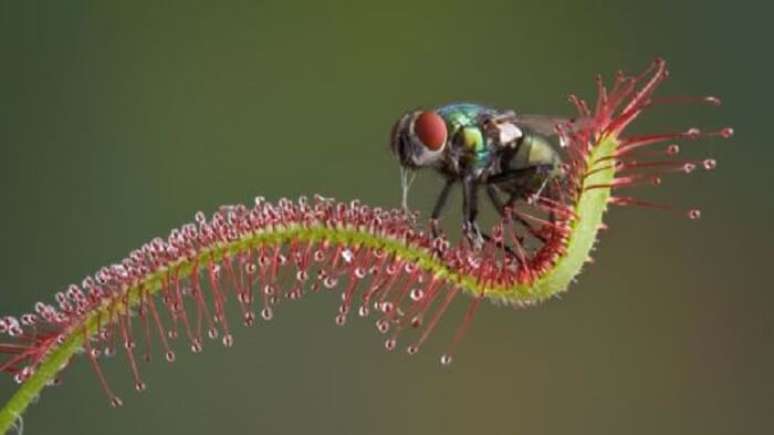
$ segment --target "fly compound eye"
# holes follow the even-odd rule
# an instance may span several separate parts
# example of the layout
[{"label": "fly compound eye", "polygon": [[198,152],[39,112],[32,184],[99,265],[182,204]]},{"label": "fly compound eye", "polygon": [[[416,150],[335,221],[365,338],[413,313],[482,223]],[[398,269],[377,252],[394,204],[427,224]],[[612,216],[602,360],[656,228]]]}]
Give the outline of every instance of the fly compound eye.
[{"label": "fly compound eye", "polygon": [[422,145],[430,151],[440,151],[445,145],[447,138],[447,130],[445,121],[436,112],[426,111],[420,113],[414,121],[414,134]]}]

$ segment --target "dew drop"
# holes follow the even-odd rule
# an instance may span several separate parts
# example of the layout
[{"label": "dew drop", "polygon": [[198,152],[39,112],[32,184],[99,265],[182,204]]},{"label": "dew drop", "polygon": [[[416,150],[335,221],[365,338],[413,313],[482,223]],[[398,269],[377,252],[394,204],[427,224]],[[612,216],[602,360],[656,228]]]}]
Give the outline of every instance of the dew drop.
[{"label": "dew drop", "polygon": [[367,317],[369,314],[369,308],[365,305],[361,305],[358,310],[358,315],[361,317]]},{"label": "dew drop", "polygon": [[379,308],[383,313],[387,314],[391,313],[394,309],[395,308],[393,303],[391,302],[385,301],[380,304]]},{"label": "dew drop", "polygon": [[351,250],[347,249],[346,249],[341,252],[341,256],[343,260],[347,263],[351,263],[354,259],[354,255]]},{"label": "dew drop", "polygon": [[449,354],[443,354],[440,359],[441,364],[444,366],[449,366],[452,362],[453,360],[451,355]]},{"label": "dew drop", "polygon": [[722,138],[726,138],[726,139],[731,137],[734,135],[734,131],[733,128],[724,128],[720,131],[720,135]]},{"label": "dew drop", "polygon": [[145,383],[143,382],[136,382],[135,385],[135,390],[139,392],[141,392],[145,391],[147,387]]},{"label": "dew drop", "polygon": [[417,328],[421,326],[422,324],[422,317],[419,315],[415,315],[411,320],[411,325],[413,328]]},{"label": "dew drop", "polygon": [[418,352],[419,348],[415,345],[409,345],[406,350],[409,355],[414,355]]},{"label": "dew drop", "polygon": [[717,167],[717,163],[715,159],[705,159],[702,163],[705,170],[713,170]]},{"label": "dew drop", "polygon": [[323,280],[323,284],[326,288],[331,289],[335,287],[337,283],[337,279],[336,279],[332,277],[327,277]]},{"label": "dew drop", "polygon": [[701,218],[701,210],[697,209],[693,209],[689,211],[688,214],[689,219],[693,220],[697,220]]},{"label": "dew drop", "polygon": [[166,361],[170,363],[174,362],[176,357],[174,352],[170,350],[166,352],[165,357]]},{"label": "dew drop", "polygon": [[721,101],[718,97],[712,96],[706,96],[705,98],[704,96],[704,101],[709,104],[716,106],[720,106],[721,105]]},{"label": "dew drop", "polygon": [[192,343],[191,346],[191,351],[194,353],[200,353],[202,350],[202,345],[198,338],[195,338]]},{"label": "dew drop", "polygon": [[378,331],[383,334],[387,333],[389,330],[389,324],[386,320],[382,319],[381,319],[376,322],[376,326]]},{"label": "dew drop", "polygon": [[662,178],[658,176],[653,176],[651,179],[651,183],[656,186],[662,184]]},{"label": "dew drop", "polygon": [[701,134],[701,130],[697,128],[689,128],[684,134],[687,138],[691,139],[695,139],[699,137]]},{"label": "dew drop", "polygon": [[270,284],[266,284],[264,287],[263,291],[265,295],[270,296],[272,296],[273,295],[275,291],[273,286]]},{"label": "dew drop", "polygon": [[692,163],[685,163],[683,166],[683,172],[687,173],[685,174],[689,174],[691,173],[696,169],[696,165]]},{"label": "dew drop", "polygon": [[420,288],[415,288],[411,290],[410,294],[410,298],[414,301],[416,302],[420,300],[424,297],[424,291]]},{"label": "dew drop", "polygon": [[307,272],[304,270],[300,270],[296,273],[296,277],[297,281],[302,282],[304,282],[308,280],[308,272]]},{"label": "dew drop", "polygon": [[225,334],[222,339],[222,342],[225,348],[230,348],[233,346],[234,340],[232,335],[230,334]]},{"label": "dew drop", "polygon": [[273,317],[273,311],[270,307],[266,307],[261,310],[261,315],[264,320],[268,321],[272,319]]},{"label": "dew drop", "polygon": [[246,263],[245,266],[245,271],[248,275],[252,275],[253,274],[257,271],[257,267],[256,264],[252,263]]},{"label": "dew drop", "polygon": [[218,337],[219,333],[217,329],[218,328],[213,327],[208,330],[208,337],[211,339],[215,339]]},{"label": "dew drop", "polygon": [[253,326],[255,322],[255,313],[251,311],[244,313],[243,319],[244,325],[248,327]]},{"label": "dew drop", "polygon": [[679,145],[675,144],[673,144],[668,146],[666,151],[667,155],[673,156],[679,154],[680,150],[680,149]]},{"label": "dew drop", "polygon": [[388,339],[387,339],[384,344],[386,350],[388,351],[392,351],[395,349],[397,342],[396,344],[396,339],[392,338]]},{"label": "dew drop", "polygon": [[113,396],[111,400],[111,405],[112,407],[117,408],[123,405],[123,401],[117,396]]},{"label": "dew drop", "polygon": [[178,335],[177,331],[173,330],[169,330],[167,333],[168,338],[173,339],[177,339]]},{"label": "dew drop", "polygon": [[347,318],[345,314],[340,314],[336,316],[335,321],[336,325],[341,326],[345,325],[346,323]]}]

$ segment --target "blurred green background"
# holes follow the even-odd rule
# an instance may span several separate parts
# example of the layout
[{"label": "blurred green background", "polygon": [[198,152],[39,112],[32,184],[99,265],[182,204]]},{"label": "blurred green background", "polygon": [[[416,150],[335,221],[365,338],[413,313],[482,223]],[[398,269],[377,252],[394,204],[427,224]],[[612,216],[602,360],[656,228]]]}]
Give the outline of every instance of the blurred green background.
[{"label": "blurred green background", "polygon": [[[157,359],[142,369],[150,388],[141,395],[134,392],[124,356],[105,363],[105,369],[127,406],[111,410],[87,362],[79,359],[65,374],[63,386],[48,390],[25,417],[28,434],[241,433],[278,434],[705,434],[770,433],[774,427],[771,265],[772,187],[770,9],[761,2],[679,1],[621,1],[269,2],[189,2],[142,5],[137,2],[0,2],[0,313],[19,313],[147,240],[187,221],[197,209],[212,211],[218,204],[248,201],[257,193],[273,199],[314,192],[386,206],[398,205],[398,171],[385,146],[390,125],[406,109],[469,99],[525,112],[571,114],[568,92],[592,98],[594,74],[641,70],[657,55],[670,60],[672,75],[660,94],[722,96],[725,104],[719,109],[700,106],[665,107],[647,115],[634,130],[653,131],[733,125],[738,133],[732,141],[709,140],[685,145],[686,155],[718,158],[718,171],[668,179],[663,187],[638,190],[643,197],[705,211],[699,223],[652,210],[615,209],[591,266],[563,299],[525,312],[484,305],[449,370],[437,362],[457,323],[466,302],[460,300],[423,352],[410,360],[404,352],[386,353],[372,323],[354,318],[345,329],[334,327],[336,297],[316,296],[282,307],[274,321],[249,330],[238,328],[233,350],[211,344],[202,355],[193,356],[178,345],[179,360],[171,367]],[[432,175],[419,178],[410,200],[427,213],[440,184]],[[0,398],[6,399],[15,388],[8,379],[1,379]],[[445,220],[457,224],[458,199]]]}]

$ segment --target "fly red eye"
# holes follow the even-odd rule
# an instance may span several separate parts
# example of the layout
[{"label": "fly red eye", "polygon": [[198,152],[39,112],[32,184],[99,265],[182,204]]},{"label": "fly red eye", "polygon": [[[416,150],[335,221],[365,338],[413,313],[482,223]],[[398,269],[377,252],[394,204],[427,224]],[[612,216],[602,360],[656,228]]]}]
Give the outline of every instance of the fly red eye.
[{"label": "fly red eye", "polygon": [[443,147],[446,141],[447,135],[447,131],[445,122],[441,116],[434,112],[422,112],[416,119],[414,125],[414,132],[425,147],[431,150],[436,151]]}]

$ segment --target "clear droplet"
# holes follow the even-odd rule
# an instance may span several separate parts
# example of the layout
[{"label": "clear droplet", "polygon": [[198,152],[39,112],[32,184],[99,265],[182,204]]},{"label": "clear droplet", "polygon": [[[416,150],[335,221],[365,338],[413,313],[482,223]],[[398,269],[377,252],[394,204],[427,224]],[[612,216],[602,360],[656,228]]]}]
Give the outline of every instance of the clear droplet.
[{"label": "clear droplet", "polygon": [[340,314],[335,317],[335,322],[338,326],[342,326],[345,325],[346,321],[347,318],[345,314]]},{"label": "clear droplet", "polygon": [[170,363],[174,362],[176,357],[174,352],[170,350],[166,352],[165,357],[166,361]]},{"label": "clear droplet", "polygon": [[701,134],[701,130],[697,128],[690,128],[683,134],[687,137],[691,139],[695,139],[699,137]]},{"label": "clear droplet", "polygon": [[383,319],[381,319],[376,322],[376,326],[378,331],[383,334],[387,333],[389,330],[389,322]]},{"label": "clear droplet", "polygon": [[392,351],[395,349],[397,342],[396,344],[396,339],[392,338],[388,339],[387,339],[384,344],[386,350],[388,351]]},{"label": "clear droplet", "polygon": [[255,313],[251,311],[244,313],[243,320],[245,326],[249,327],[254,325],[255,319]]},{"label": "clear droplet", "polygon": [[123,405],[123,401],[117,396],[113,396],[111,400],[111,406],[115,408],[119,407]]},{"label": "clear droplet", "polygon": [[194,353],[200,353],[202,350],[202,345],[198,338],[195,338],[192,343],[191,346],[191,351]]},{"label": "clear droplet", "polygon": [[223,337],[222,342],[225,347],[228,348],[232,347],[234,342],[233,336],[230,334],[225,334]]}]

